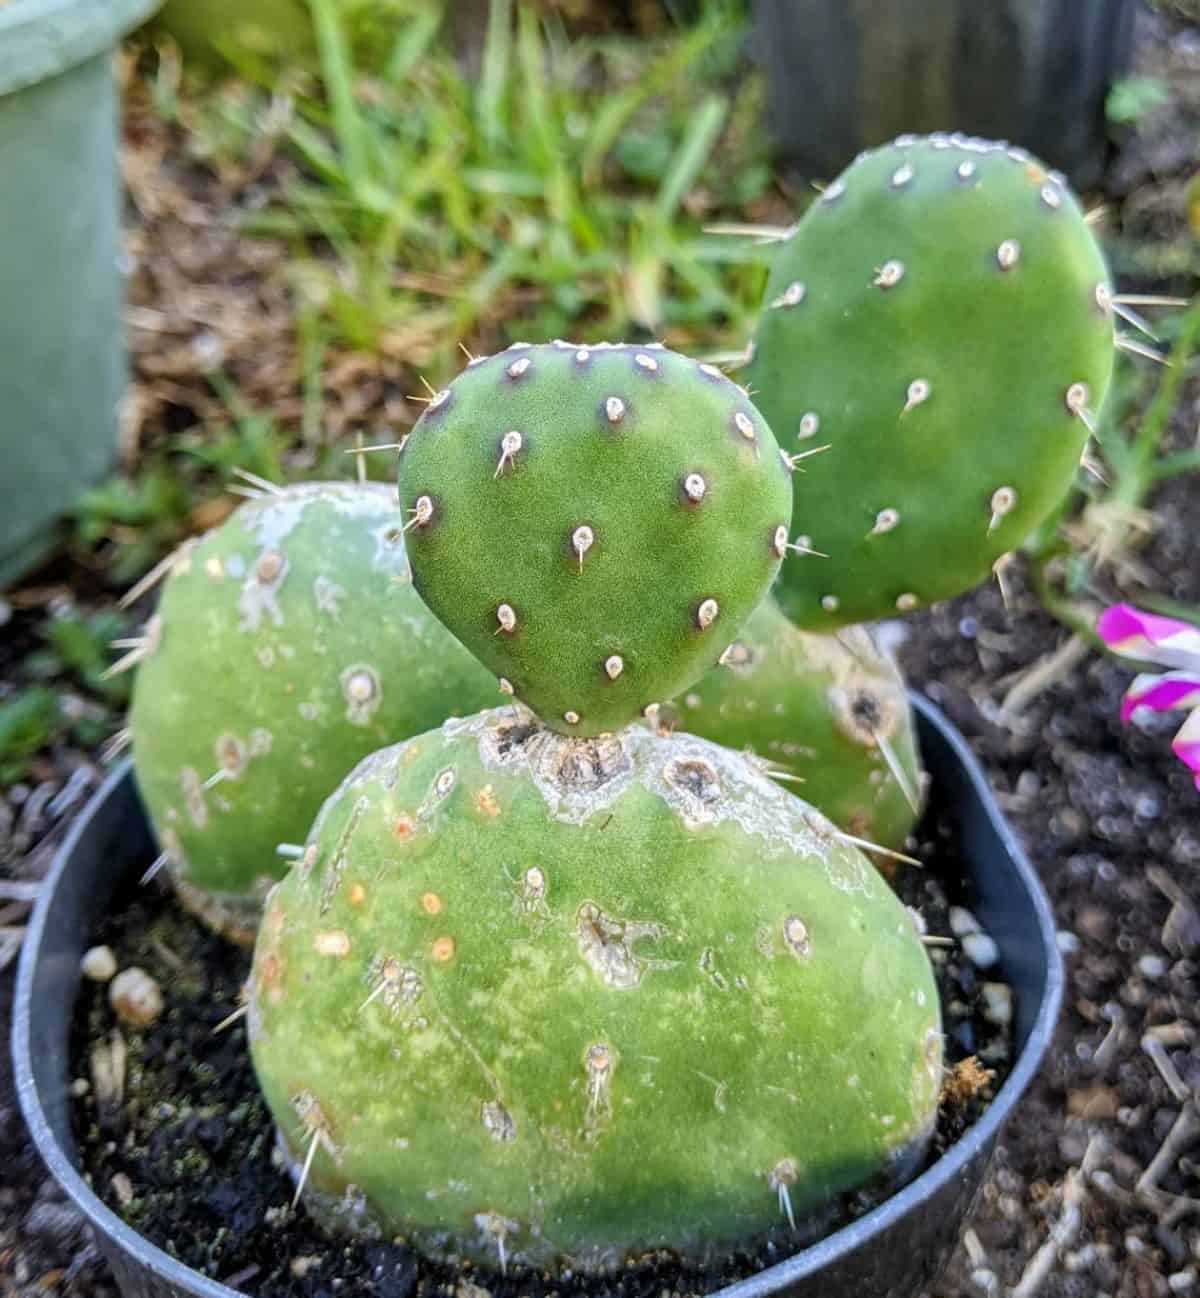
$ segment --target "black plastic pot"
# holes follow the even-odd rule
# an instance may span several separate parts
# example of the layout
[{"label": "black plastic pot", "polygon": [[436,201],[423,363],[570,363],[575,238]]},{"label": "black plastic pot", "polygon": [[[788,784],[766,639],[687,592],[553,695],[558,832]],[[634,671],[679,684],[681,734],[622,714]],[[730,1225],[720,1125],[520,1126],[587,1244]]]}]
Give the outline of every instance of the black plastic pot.
[{"label": "black plastic pot", "polygon": [[[865,1298],[913,1298],[934,1279],[957,1240],[961,1225],[986,1175],[998,1134],[1043,1061],[1059,1010],[1063,975],[1049,903],[1034,871],[992,797],[982,772],[959,735],[929,702],[915,696],[923,754],[940,804],[953,810],[959,825],[963,860],[970,875],[975,913],[1000,946],[1002,974],[1015,992],[1017,1057],[1013,1071],[982,1119],[935,1165],[880,1207],[795,1256],[721,1291],[722,1298]],[[100,1201],[79,1173],[68,1111],[69,1035],[84,943],[120,881],[114,862],[134,868],[152,852],[152,840],[126,763],[98,791],[61,849],[29,925],[18,976],[13,1041],[18,1096],[35,1143],[51,1172],[91,1223],[126,1298],[244,1298],[239,1293],[184,1266],[134,1232]]]}]

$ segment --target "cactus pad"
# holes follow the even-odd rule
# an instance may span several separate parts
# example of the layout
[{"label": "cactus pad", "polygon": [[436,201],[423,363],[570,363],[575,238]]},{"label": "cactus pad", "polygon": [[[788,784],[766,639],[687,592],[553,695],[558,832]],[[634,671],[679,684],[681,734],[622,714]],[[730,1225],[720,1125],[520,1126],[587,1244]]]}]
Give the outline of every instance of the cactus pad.
[{"label": "cactus pad", "polygon": [[430,402],[400,457],[400,491],[415,582],[422,597],[461,641],[552,728],[583,737],[611,731],[668,699],[714,664],[774,578],[785,550],[790,512],[790,472],[769,429],[743,391],[717,370],[657,347],[518,344],[498,355],[478,360]]},{"label": "cactus pad", "polygon": [[497,710],[445,726],[367,758],[324,805],[300,863],[270,896],[260,929],[252,977],[249,1036],[256,1073],[294,1165],[311,1161],[305,1185],[314,1209],[409,1237],[434,1255],[596,1268],[618,1262],[631,1250],[664,1245],[693,1256],[776,1230],[783,1245],[829,1210],[836,1195],[877,1178],[881,1190],[913,1171],[933,1124],[942,1068],[939,1005],[930,967],[909,916],[868,862],[819,813],[773,784],[742,756],[688,735],[666,737],[638,725],[592,741],[559,735]]},{"label": "cactus pad", "polygon": [[497,701],[495,682],[430,614],[411,587],[394,495],[385,485],[328,483],[295,486],[246,504],[218,528],[185,549],[175,563],[152,623],[152,649],[137,671],[130,717],[137,783],[185,901],[214,920],[232,908],[252,923],[267,882],[281,876],[288,863],[276,854],[277,843],[301,841],[324,798],[359,760],[376,748]]},{"label": "cactus pad", "polygon": [[916,823],[924,786],[910,708],[901,677],[892,659],[877,648],[864,628],[847,627],[835,636],[801,632],[793,626],[771,598],[766,599],[744,625],[723,666],[714,669],[663,712],[666,723],[737,750],[751,751],[770,765],[766,769],[847,832],[889,848],[900,849]]},{"label": "cactus pad", "polygon": [[785,451],[828,446],[794,481],[794,524],[827,559],[796,551],[785,562],[776,594],[797,625],[818,630],[892,615],[961,593],[985,578],[1000,555],[1019,545],[1065,495],[1108,387],[1114,352],[1112,292],[1102,253],[1066,183],[1024,152],[957,136],[906,137],[861,157],[818,198],[775,256],[748,375],[749,386]]}]

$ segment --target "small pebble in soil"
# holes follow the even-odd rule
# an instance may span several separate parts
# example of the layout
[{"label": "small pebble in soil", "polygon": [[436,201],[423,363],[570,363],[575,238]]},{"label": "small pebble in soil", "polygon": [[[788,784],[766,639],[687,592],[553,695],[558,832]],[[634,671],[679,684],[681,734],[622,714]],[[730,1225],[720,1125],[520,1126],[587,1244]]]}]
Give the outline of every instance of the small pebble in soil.
[{"label": "small pebble in soil", "polygon": [[1077,935],[1067,930],[1059,930],[1056,935],[1058,949],[1063,956],[1075,955],[1080,949],[1080,941]]},{"label": "small pebble in soil", "polygon": [[968,934],[982,931],[980,923],[970,911],[960,906],[951,906],[949,912],[949,922],[952,933],[957,937],[962,938]]},{"label": "small pebble in soil", "polygon": [[116,958],[110,947],[102,944],[88,949],[81,959],[80,966],[83,976],[94,981],[104,983],[109,981],[119,972]]},{"label": "small pebble in soil", "polygon": [[24,1231],[31,1236],[37,1236],[61,1244],[73,1241],[85,1225],[82,1214],[70,1204],[50,1201],[39,1201],[31,1207],[24,1220]]},{"label": "small pebble in soil", "polygon": [[998,1277],[991,1269],[980,1267],[971,1272],[971,1281],[986,1298],[990,1298],[994,1295],[998,1295],[1000,1291]]},{"label": "small pebble in soil", "polygon": [[1011,1024],[1013,1013],[1013,993],[1008,984],[999,982],[984,982],[981,987],[984,1005],[983,1014],[990,1022],[1002,1026]]},{"label": "small pebble in soil", "polygon": [[145,1027],[154,1022],[162,1012],[164,1007],[162,993],[157,981],[141,968],[134,966],[121,971],[113,978],[109,988],[110,1004],[120,1019],[134,1026]]},{"label": "small pebble in soil", "polygon": [[994,939],[984,932],[969,932],[962,939],[962,948],[965,955],[977,968],[986,969],[993,967],[999,959],[999,949]]},{"label": "small pebble in soil", "polygon": [[1148,954],[1142,956],[1137,962],[1137,969],[1144,977],[1156,980],[1162,978],[1167,971],[1168,965],[1167,961],[1161,957],[1153,954]]}]

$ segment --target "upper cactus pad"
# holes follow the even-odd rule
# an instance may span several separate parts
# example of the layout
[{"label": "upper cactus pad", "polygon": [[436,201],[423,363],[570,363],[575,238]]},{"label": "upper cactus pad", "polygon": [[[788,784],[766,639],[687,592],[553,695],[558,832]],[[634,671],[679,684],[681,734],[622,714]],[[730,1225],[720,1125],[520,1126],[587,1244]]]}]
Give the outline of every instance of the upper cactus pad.
[{"label": "upper cactus pad", "polygon": [[251,923],[260,903],[259,881],[280,877],[288,863],[276,854],[277,843],[301,840],[323,799],[356,762],[375,749],[438,724],[448,716],[476,710],[498,699],[494,681],[432,616],[412,589],[393,493],[384,485],[323,483],[296,486],[243,505],[228,521],[186,549],[175,562],[152,624],[154,645],[137,672],[130,718],[137,782],[172,868],[186,895],[215,917],[214,901],[239,907]]},{"label": "upper cactus pad", "polygon": [[258,937],[250,998],[249,1041],[258,1078],[295,1164],[309,1160],[313,1207],[353,1213],[441,1255],[601,1268],[649,1246],[702,1255],[772,1231],[788,1244],[791,1219],[825,1218],[838,1192],[910,1175],[934,1123],[943,1045],[933,975],[910,916],[871,866],[821,815],[768,780],[744,757],[688,735],[665,737],[638,725],[593,741],[552,734],[503,709],[455,722],[366,759],[324,805],[302,859],[269,899]]},{"label": "upper cactus pad", "polygon": [[789,472],[770,430],[742,389],[716,369],[657,347],[519,345],[476,362],[431,401],[400,456],[400,491],[415,581],[421,596],[461,641],[552,728],[583,736],[610,731],[670,697],[713,665],[772,581],[785,551],[791,509]]},{"label": "upper cactus pad", "polygon": [[1067,492],[1107,388],[1114,351],[1110,282],[1101,251],[1066,183],[1024,152],[955,136],[906,137],[861,157],[827,188],[776,254],[747,381],[783,447],[792,452],[825,444],[830,448],[794,479],[795,525],[827,559],[798,552],[785,561],[777,597],[800,626],[823,629],[901,612],[960,593],[983,580],[998,557],[1019,544]]}]

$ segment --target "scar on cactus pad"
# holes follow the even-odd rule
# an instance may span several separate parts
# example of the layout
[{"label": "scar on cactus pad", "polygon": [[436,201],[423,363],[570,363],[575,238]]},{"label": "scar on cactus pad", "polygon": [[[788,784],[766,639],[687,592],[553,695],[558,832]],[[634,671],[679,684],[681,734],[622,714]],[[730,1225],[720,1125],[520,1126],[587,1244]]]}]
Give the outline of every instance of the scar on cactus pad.
[{"label": "scar on cactus pad", "polygon": [[861,627],[848,627],[831,636],[797,630],[769,596],[745,623],[721,667],[707,674],[663,711],[663,723],[735,749],[755,753],[767,771],[849,833],[889,849],[900,849],[918,821],[924,786],[910,705],[897,667]]},{"label": "scar on cactus pad", "polygon": [[1070,487],[1109,386],[1114,350],[1113,292],[1102,253],[1067,183],[1023,151],[962,136],[905,137],[861,157],[826,189],[776,252],[746,382],[786,451],[827,444],[816,471],[794,477],[794,523],[828,559],[797,552],[786,559],[776,593],[787,614],[802,628],[825,629],[905,612],[969,589],[1043,520]]},{"label": "scar on cactus pad", "polygon": [[715,664],[774,578],[788,546],[791,467],[746,393],[716,369],[658,347],[516,344],[499,355],[476,360],[428,405],[400,454],[400,492],[415,583],[422,597],[455,635],[551,728],[582,737],[609,732],[669,699]]},{"label": "scar on cactus pad", "polygon": [[254,960],[248,1034],[257,1074],[311,1208],[325,1218],[403,1235],[435,1256],[599,1270],[642,1248],[668,1247],[695,1258],[768,1234],[784,1247],[825,1224],[839,1194],[875,1179],[882,1191],[913,1172],[935,1121],[942,1052],[936,985],[911,918],[868,862],[818,813],[770,781],[744,757],[702,740],[631,725],[614,736],[580,740],[540,728],[505,708],[457,722],[368,757],[325,804],[300,862],[269,898]]},{"label": "scar on cactus pad", "polygon": [[138,786],[155,828],[166,863],[186,904],[232,935],[248,939],[266,886],[288,866],[276,853],[277,844],[302,839],[323,800],[356,763],[377,747],[496,702],[496,683],[436,621],[413,590],[393,492],[381,484],[322,483],[293,486],[246,503],[220,527],[187,546],[173,560],[151,628],[141,648],[129,721]]}]

